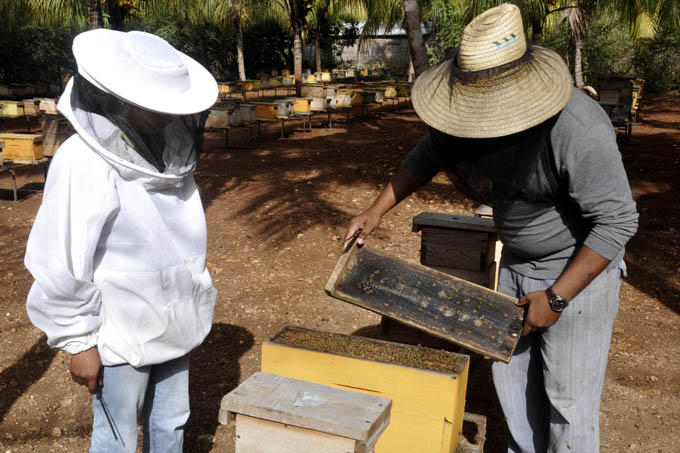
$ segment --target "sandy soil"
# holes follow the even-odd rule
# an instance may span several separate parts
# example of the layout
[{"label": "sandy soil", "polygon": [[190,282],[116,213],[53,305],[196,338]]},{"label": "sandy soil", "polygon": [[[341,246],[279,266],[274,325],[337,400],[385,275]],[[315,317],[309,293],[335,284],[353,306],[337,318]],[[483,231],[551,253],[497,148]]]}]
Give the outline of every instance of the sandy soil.
[{"label": "sandy soil", "polygon": [[[380,112],[372,108],[365,117],[327,129],[325,116],[315,116],[312,133],[303,133],[300,122],[286,123],[286,138],[280,139],[278,125],[263,126],[260,140],[252,141],[247,128],[230,132],[229,148],[225,149],[217,136],[208,136],[206,152],[196,174],[205,205],[209,237],[208,262],[219,296],[212,333],[193,354],[191,378],[192,412],[185,441],[187,452],[233,452],[233,426],[219,426],[217,419],[221,397],[260,368],[260,344],[289,324],[333,332],[378,336],[380,317],[325,295],[323,287],[340,253],[340,242],[348,220],[371,202],[383,184],[426,129],[411,109],[405,108],[395,112],[386,107]],[[626,250],[630,276],[623,282],[620,310],[615,324],[601,410],[602,452],[642,451],[649,452],[680,452],[680,322],[680,96],[645,96],[632,139],[622,152],[640,214],[640,230]],[[10,177],[0,176],[0,445],[3,452],[87,451],[91,423],[90,394],[70,380],[68,354],[48,349],[44,335],[29,323],[24,304],[32,279],[22,265],[26,240],[41,201],[43,181],[39,168],[17,171],[20,201],[12,202]],[[411,232],[411,218],[423,211],[473,215],[475,204],[463,197],[441,176],[386,215],[379,230],[372,237],[372,245],[411,262],[418,262],[419,234]],[[487,416],[488,433],[485,452],[504,451],[505,425],[490,380],[488,362],[481,360],[472,368],[467,393],[467,410]]]}]

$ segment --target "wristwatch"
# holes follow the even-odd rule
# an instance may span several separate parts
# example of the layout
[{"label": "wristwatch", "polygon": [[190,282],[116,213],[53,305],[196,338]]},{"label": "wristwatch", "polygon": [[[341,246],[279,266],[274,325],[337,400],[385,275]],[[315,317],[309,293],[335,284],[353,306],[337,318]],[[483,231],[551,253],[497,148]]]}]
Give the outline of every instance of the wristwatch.
[{"label": "wristwatch", "polygon": [[552,310],[555,312],[560,313],[569,305],[569,301],[561,296],[557,294],[553,291],[552,287],[548,287],[545,291],[546,296],[548,297],[548,301]]}]

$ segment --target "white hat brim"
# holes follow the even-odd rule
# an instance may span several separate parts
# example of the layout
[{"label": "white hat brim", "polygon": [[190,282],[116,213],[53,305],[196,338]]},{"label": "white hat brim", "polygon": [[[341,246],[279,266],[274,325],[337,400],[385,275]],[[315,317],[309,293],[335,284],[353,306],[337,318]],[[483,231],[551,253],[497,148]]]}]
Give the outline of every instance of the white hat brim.
[{"label": "white hat brim", "polygon": [[151,90],[145,89],[135,78],[135,72],[120,65],[116,58],[117,53],[121,47],[121,41],[125,33],[104,29],[98,29],[81,34],[74,39],[73,52],[78,64],[78,71],[89,81],[105,91],[129,103],[145,109],[157,112],[177,115],[198,113],[209,109],[218,98],[218,86],[213,76],[200,64],[182,52],[176,51],[186,66],[189,74],[189,87],[180,93],[168,93],[162,96]]},{"label": "white hat brim", "polygon": [[417,78],[412,91],[414,109],[423,121],[432,127],[449,135],[466,138],[489,138],[505,136],[526,130],[541,123],[560,112],[567,104],[572,95],[574,86],[568,69],[562,58],[551,50],[534,45],[527,56],[514,64],[494,70],[463,74],[455,66],[455,56],[426,71]]}]

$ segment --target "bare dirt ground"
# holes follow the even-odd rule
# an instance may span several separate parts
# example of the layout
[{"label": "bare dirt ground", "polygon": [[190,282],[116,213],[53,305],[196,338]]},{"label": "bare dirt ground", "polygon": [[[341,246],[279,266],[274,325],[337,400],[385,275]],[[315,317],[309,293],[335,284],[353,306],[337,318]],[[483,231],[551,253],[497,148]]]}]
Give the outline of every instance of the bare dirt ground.
[{"label": "bare dirt ground", "polygon": [[[334,332],[379,335],[379,316],[324,295],[323,287],[339,255],[341,239],[350,218],[368,205],[426,128],[411,109],[371,111],[368,116],[327,129],[324,116],[316,116],[312,133],[302,133],[300,122],[286,124],[287,137],[280,140],[278,125],[263,126],[261,139],[251,142],[247,129],[230,132],[230,148],[221,146],[217,136],[208,138],[208,149],[196,174],[205,205],[209,237],[208,262],[219,296],[212,333],[193,354],[191,378],[192,411],[185,442],[187,452],[233,452],[233,426],[220,426],[217,419],[221,397],[260,368],[260,344],[288,324]],[[603,452],[680,452],[680,221],[680,96],[649,96],[645,96],[631,142],[622,152],[640,214],[640,230],[627,249],[629,276],[623,283],[619,314],[615,324],[601,410],[601,440]],[[24,304],[32,279],[22,265],[26,240],[41,201],[42,175],[38,169],[17,172],[20,200],[13,203],[9,176],[0,176],[0,452],[87,451],[91,422],[90,395],[70,380],[68,355],[48,348],[43,334],[29,323]],[[441,176],[388,214],[371,240],[373,245],[412,262],[418,262],[419,235],[411,232],[411,218],[424,211],[472,215],[476,205],[462,196]],[[505,425],[490,380],[488,362],[481,361],[471,370],[467,395],[467,410],[488,417],[487,453],[504,451]]]}]

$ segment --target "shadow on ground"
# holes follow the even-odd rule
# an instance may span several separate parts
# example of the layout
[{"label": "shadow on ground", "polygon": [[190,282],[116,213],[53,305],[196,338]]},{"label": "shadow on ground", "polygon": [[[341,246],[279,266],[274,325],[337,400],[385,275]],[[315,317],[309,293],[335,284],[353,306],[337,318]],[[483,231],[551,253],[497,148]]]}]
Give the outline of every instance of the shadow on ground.
[{"label": "shadow on ground", "polygon": [[218,425],[219,409],[222,397],[238,385],[241,378],[239,360],[242,355],[253,346],[254,338],[250,332],[242,327],[230,324],[216,323],[203,344],[192,353],[190,373],[190,387],[191,415],[186,429],[185,442],[185,451],[199,453],[205,453],[210,452],[213,446],[212,441]]}]

